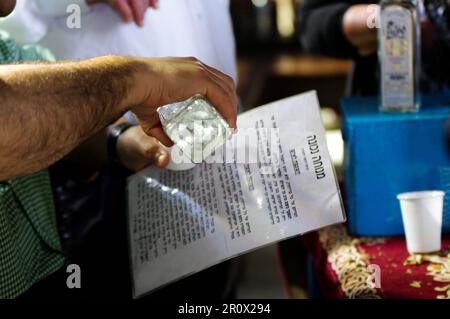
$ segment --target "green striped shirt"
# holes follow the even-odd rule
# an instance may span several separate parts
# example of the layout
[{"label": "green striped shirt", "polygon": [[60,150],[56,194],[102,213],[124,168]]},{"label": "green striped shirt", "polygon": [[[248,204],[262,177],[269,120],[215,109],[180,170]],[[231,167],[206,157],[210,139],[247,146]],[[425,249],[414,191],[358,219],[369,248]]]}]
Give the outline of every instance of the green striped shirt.
[{"label": "green striped shirt", "polygon": [[[48,171],[44,170],[29,176],[22,177],[7,181],[0,181],[0,298],[13,298],[20,295],[38,281],[56,271],[64,265],[64,259],[57,229],[53,196]],[[55,60],[49,51],[36,46],[30,46],[20,47],[11,39],[7,33],[0,31],[0,64],[6,64],[24,61]]]}]

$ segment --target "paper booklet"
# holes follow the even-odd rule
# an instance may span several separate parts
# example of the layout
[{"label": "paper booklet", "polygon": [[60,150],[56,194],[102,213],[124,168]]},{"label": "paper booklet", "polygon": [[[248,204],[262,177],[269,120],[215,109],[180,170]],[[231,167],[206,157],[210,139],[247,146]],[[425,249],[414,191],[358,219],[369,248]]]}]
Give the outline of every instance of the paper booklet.
[{"label": "paper booklet", "polygon": [[345,221],[345,215],[333,166],[327,148],[318,100],[314,90],[253,109],[238,116],[238,131],[224,148],[218,149],[207,162],[185,171],[173,171],[149,167],[128,178],[128,224],[130,255],[134,297],[138,297],[179,279],[251,250],[311,231]]}]

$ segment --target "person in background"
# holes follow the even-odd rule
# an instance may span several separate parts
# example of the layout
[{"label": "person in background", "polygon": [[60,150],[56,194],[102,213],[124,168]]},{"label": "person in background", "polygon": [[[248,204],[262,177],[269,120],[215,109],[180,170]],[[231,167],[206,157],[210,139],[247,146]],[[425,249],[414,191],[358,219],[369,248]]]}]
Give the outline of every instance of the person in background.
[{"label": "person in background", "polygon": [[[307,52],[339,58],[351,59],[355,61],[348,94],[355,95],[376,95],[378,91],[378,83],[377,36],[376,19],[379,6],[374,4],[378,2],[347,0],[338,1],[322,0],[305,0],[299,9],[299,32],[302,45]],[[425,0],[417,5],[421,27],[421,54],[422,58],[421,85],[421,92],[439,92],[444,87],[449,85],[450,79],[449,75],[450,64],[447,57],[450,51],[449,28],[450,30],[449,7],[448,1],[443,0]]]},{"label": "person in background", "polygon": [[[51,57],[47,51],[29,46],[20,47],[5,32],[0,33],[0,58],[4,65],[0,66],[1,89],[0,130],[0,298],[11,298],[19,296],[32,286],[60,269],[65,264],[57,230],[53,200],[47,168],[67,154],[78,145],[129,110],[136,114],[144,131],[164,141],[168,139],[161,127],[155,110],[160,105],[185,99],[196,93],[207,95],[234,128],[236,123],[236,98],[233,80],[221,72],[203,64],[195,59],[172,58],[168,59],[150,59],[115,56],[100,57],[78,62],[38,63],[16,64],[24,60],[45,60]],[[1,0],[0,5],[0,15],[6,15],[14,8],[15,0]]]},{"label": "person in background", "polygon": [[[200,0],[161,0],[157,1],[139,0],[18,0],[16,11],[14,14],[0,22],[0,27],[9,31],[22,43],[36,43],[50,49],[58,59],[73,59],[88,58],[108,54],[116,54],[145,57],[192,56],[232,77],[236,82],[237,76],[234,37],[229,9],[229,0],[204,1]],[[78,5],[81,11],[80,28],[72,27],[67,22],[71,15],[66,11],[69,5]]]},{"label": "person in background", "polygon": [[371,95],[376,94],[378,86],[376,81],[377,65],[377,30],[373,25],[377,7],[374,3],[379,2],[346,0],[339,1],[327,0],[304,0],[299,9],[299,33],[302,46],[308,53],[321,54],[338,58],[351,59],[355,61],[353,73],[352,85],[349,94]]},{"label": "person in background", "polygon": [[305,49],[311,52],[318,53],[340,58],[354,58],[372,55],[377,51],[377,29],[369,26],[374,17],[376,6],[368,2],[364,3],[358,3],[358,1],[339,1],[317,0],[305,0],[299,10],[300,16],[299,20],[300,24],[299,28],[301,41]]},{"label": "person in background", "polygon": [[110,5],[121,15],[122,19],[126,22],[133,22],[137,25],[141,27],[144,25],[144,19],[147,8],[151,7],[156,9],[159,5],[159,0],[86,0],[85,4],[91,5],[97,3],[106,3]]}]

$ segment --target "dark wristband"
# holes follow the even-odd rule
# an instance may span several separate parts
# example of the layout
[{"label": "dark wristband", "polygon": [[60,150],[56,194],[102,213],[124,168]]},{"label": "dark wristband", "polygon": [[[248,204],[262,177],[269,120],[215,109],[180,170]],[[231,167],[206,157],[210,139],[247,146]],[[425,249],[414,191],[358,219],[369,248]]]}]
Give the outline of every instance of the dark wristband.
[{"label": "dark wristband", "polygon": [[119,160],[117,152],[117,142],[120,135],[130,128],[134,126],[133,124],[127,123],[122,123],[113,127],[110,132],[108,137],[107,144],[107,152],[109,161],[113,163],[118,164],[120,163]]}]

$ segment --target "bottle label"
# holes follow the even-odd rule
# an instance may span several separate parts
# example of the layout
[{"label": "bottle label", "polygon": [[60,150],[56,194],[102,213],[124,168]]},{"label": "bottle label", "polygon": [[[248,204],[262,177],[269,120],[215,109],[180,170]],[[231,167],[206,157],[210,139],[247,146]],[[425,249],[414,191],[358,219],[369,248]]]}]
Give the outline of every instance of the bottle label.
[{"label": "bottle label", "polygon": [[414,20],[413,13],[409,10],[400,6],[390,6],[383,9],[381,13],[382,32],[381,47],[382,95],[383,108],[414,108],[414,74],[413,70],[414,38]]}]

